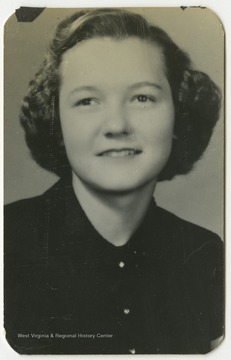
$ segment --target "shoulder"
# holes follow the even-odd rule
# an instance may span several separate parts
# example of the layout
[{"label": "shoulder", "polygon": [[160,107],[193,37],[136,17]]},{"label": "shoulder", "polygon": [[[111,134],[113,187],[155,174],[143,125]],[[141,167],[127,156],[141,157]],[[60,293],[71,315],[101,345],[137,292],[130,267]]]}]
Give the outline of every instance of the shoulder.
[{"label": "shoulder", "polygon": [[36,232],[39,215],[41,211],[42,203],[42,196],[37,196],[37,197],[26,199],[20,200],[10,204],[4,206],[4,248],[5,262],[9,257],[11,258],[14,254],[14,259],[19,259],[23,254],[30,253],[30,248],[32,247],[33,239],[33,234]]},{"label": "shoulder", "polygon": [[32,253],[34,253],[38,247],[39,241],[42,245],[42,237],[44,237],[47,230],[47,225],[51,216],[55,211],[57,203],[54,199],[58,197],[57,194],[61,192],[57,190],[57,183],[43,194],[35,197],[21,200],[5,205],[4,210],[4,248],[5,260],[12,259],[15,261],[20,263],[20,258],[28,258],[32,257]]},{"label": "shoulder", "polygon": [[40,212],[44,210],[44,204],[48,202],[52,202],[52,199],[55,198],[57,193],[60,192],[60,183],[59,181],[41,195],[30,198],[19,200],[4,206],[4,218],[5,226],[7,226],[9,221],[11,226],[18,223],[23,223],[25,220],[29,226],[30,220],[32,220],[38,216]]},{"label": "shoulder", "polygon": [[27,215],[31,217],[32,215],[36,213],[41,203],[42,197],[42,195],[35,197],[16,201],[16,202],[11,203],[4,206],[4,214],[5,220],[9,220],[7,219],[13,220],[22,219]]},{"label": "shoulder", "polygon": [[164,209],[157,206],[157,217],[160,227],[162,235],[168,242],[170,248],[174,251],[181,255],[183,261],[185,262],[189,260],[197,259],[201,257],[203,259],[208,259],[212,260],[212,257],[223,257],[224,246],[223,242],[217,234],[207,229],[187,221]]},{"label": "shoulder", "polygon": [[167,231],[173,234],[182,235],[182,236],[187,235],[191,238],[192,236],[194,239],[194,241],[198,240],[199,243],[201,238],[206,238],[219,239],[219,236],[215,233],[205,228],[183,219],[172,213],[160,207],[157,207],[157,215],[159,224],[163,227],[164,226]]},{"label": "shoulder", "polygon": [[208,329],[210,339],[215,339],[219,337],[223,334],[224,322],[224,303],[225,285],[224,278],[225,270],[224,243],[217,234],[209,230],[182,219],[175,215],[163,209],[157,208],[157,217],[160,225],[161,239],[163,243],[163,249],[161,261],[161,265],[164,269],[167,280],[168,288],[171,293],[170,299],[171,303],[175,293],[176,298],[179,303],[184,300],[191,312],[191,315],[200,326]]}]

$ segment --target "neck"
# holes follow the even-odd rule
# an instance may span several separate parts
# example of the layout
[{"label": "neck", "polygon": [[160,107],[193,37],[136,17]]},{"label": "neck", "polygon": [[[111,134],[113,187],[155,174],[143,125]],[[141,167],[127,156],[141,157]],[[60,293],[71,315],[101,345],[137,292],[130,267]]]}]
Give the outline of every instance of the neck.
[{"label": "neck", "polygon": [[155,186],[155,182],[150,183],[141,188],[125,193],[105,192],[89,187],[73,174],[73,188],[78,200],[86,215],[94,227],[101,235],[104,238],[115,246],[121,246],[125,244],[140,225],[146,213],[152,198]]}]

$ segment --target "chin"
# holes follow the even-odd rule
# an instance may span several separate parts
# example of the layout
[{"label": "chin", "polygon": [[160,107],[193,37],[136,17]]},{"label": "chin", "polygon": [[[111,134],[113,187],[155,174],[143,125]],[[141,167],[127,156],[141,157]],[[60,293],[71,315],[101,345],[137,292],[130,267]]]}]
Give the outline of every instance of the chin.
[{"label": "chin", "polygon": [[155,185],[156,181],[156,179],[150,178],[152,179],[147,179],[144,181],[140,181],[140,179],[136,181],[130,179],[127,181],[119,179],[118,181],[114,181],[116,180],[114,178],[113,181],[110,180],[107,182],[104,181],[95,183],[89,182],[87,183],[89,188],[91,188],[101,192],[115,194],[126,194],[131,193],[143,188],[148,187],[152,184]]}]

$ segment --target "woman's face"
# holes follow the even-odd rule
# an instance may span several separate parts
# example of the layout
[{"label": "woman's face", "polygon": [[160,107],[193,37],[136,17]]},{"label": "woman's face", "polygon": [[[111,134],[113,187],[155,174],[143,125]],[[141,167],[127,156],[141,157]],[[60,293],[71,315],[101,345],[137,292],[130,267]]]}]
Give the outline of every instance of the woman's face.
[{"label": "woman's face", "polygon": [[132,191],[151,183],[155,184],[158,175],[166,164],[171,151],[174,121],[174,108],[170,86],[165,75],[162,51],[159,47],[136,38],[120,39],[106,38],[96,38],[84,41],[69,50],[64,54],[61,66],[61,73],[62,81],[60,91],[60,116],[64,142],[67,154],[74,176],[87,185],[100,190],[117,192]]}]

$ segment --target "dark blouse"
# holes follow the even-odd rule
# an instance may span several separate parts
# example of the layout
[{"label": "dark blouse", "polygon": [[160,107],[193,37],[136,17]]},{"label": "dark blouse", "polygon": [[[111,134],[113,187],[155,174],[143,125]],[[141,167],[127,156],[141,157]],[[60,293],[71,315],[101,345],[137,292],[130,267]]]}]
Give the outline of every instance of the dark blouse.
[{"label": "dark blouse", "polygon": [[210,341],[223,334],[224,318],[223,243],[214,233],[185,221],[158,207],[153,201],[141,226],[125,245],[116,247],[101,237],[91,224],[81,208],[70,184],[60,181],[41,196],[7,205],[5,211],[5,316],[4,320],[7,340],[18,353],[29,354],[173,354],[206,353],[210,351]]}]

